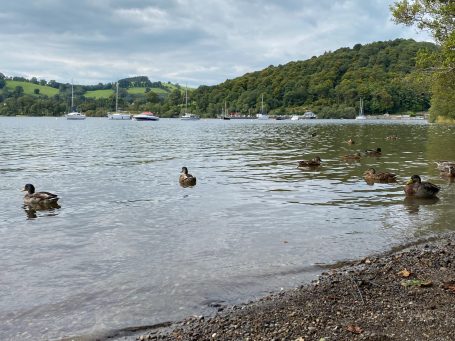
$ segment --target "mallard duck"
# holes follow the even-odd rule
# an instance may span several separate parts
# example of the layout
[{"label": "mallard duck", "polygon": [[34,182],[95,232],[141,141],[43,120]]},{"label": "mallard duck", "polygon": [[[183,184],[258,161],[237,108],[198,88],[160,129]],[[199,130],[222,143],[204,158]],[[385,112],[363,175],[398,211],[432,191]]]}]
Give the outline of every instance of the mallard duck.
[{"label": "mallard duck", "polygon": [[365,171],[363,175],[364,179],[368,182],[376,182],[374,181],[381,182],[395,182],[396,180],[396,175],[392,173],[386,172],[376,172],[375,168],[371,168],[366,171]]},{"label": "mallard duck", "polygon": [[351,137],[347,142],[346,140],[347,144],[353,145],[351,144],[355,144],[355,143],[354,139],[353,141]]},{"label": "mallard duck", "polygon": [[422,182],[419,175],[413,175],[410,179],[405,185],[404,190],[407,196],[419,198],[432,198],[436,196],[440,189],[439,187],[429,182]]},{"label": "mallard duck", "polygon": [[381,156],[382,154],[381,148],[377,148],[376,150],[370,150],[372,149],[366,150],[364,151],[365,155],[370,156]]},{"label": "mallard duck", "polygon": [[391,136],[387,136],[386,139],[387,140],[396,140],[400,138],[396,135],[389,135]]},{"label": "mallard duck", "polygon": [[444,168],[444,169],[440,171],[440,173],[442,176],[451,177],[451,178],[455,177],[455,166],[451,165],[448,166]]},{"label": "mallard duck", "polygon": [[322,161],[319,156],[316,156],[316,157],[310,160],[302,160],[298,162],[298,168],[309,167],[317,167],[321,165],[321,161]]},{"label": "mallard duck", "polygon": [[435,161],[435,162],[437,165],[438,170],[443,171],[445,171],[448,167],[452,166],[455,167],[455,162],[453,161],[449,161],[445,160],[443,161]]},{"label": "mallard duck", "polygon": [[59,199],[59,197],[55,194],[47,192],[35,192],[35,187],[31,184],[26,184],[23,189],[22,191],[28,192],[24,195],[24,204],[29,205],[35,205],[44,206],[49,205],[56,204]]},{"label": "mallard duck", "polygon": [[361,159],[361,155],[358,151],[356,154],[351,154],[342,156],[341,158],[347,160],[359,160]]},{"label": "mallard duck", "polygon": [[195,177],[188,173],[188,171],[187,167],[182,167],[181,173],[179,177],[179,182],[181,186],[186,187],[191,186],[195,186],[196,184],[196,177]]}]

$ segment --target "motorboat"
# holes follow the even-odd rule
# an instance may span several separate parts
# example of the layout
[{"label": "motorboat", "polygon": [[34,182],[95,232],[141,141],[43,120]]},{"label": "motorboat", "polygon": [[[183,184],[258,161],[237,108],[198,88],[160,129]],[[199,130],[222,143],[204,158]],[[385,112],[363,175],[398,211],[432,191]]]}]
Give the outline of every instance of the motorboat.
[{"label": "motorboat", "polygon": [[155,113],[149,112],[142,112],[141,114],[135,115],[133,116],[133,120],[140,121],[155,121],[159,120],[159,117],[154,114]]},{"label": "motorboat", "polygon": [[201,118],[198,115],[190,113],[184,113],[184,115],[179,118],[182,120],[198,120]]}]

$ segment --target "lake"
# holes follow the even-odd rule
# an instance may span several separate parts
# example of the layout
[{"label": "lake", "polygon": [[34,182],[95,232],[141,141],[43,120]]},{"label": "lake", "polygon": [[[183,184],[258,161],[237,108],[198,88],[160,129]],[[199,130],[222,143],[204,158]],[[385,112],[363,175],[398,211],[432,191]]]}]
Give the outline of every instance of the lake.
[{"label": "lake", "polygon": [[[0,213],[2,218],[0,224],[0,340],[43,340],[74,336],[89,336],[100,332],[181,319],[189,315],[215,312],[214,303],[236,304],[312,280],[322,271],[322,265],[366,256],[423,237],[453,229],[455,186],[440,176],[433,161],[443,159],[455,160],[455,126],[430,125],[422,121],[395,121],[316,120],[298,121],[214,120],[184,121],[166,118],[156,122],[112,121],[102,118],[89,118],[84,121],[68,121],[63,118],[0,117]],[[438,202],[405,201],[403,185],[413,173],[442,187]],[[35,189],[59,194],[61,208],[50,211],[24,210],[22,188],[27,183],[35,184]],[[398,183],[368,185],[361,175],[370,167],[398,174]],[[341,155],[382,147],[382,157],[364,157],[358,162],[343,162]],[[192,188],[180,188],[178,178],[182,166],[186,166],[199,182]],[[318,154],[323,162],[320,168],[303,170],[295,168],[298,160],[312,158]],[[395,141],[385,140],[386,136],[397,134],[400,138]],[[357,142],[353,146],[345,143],[350,138]]]}]

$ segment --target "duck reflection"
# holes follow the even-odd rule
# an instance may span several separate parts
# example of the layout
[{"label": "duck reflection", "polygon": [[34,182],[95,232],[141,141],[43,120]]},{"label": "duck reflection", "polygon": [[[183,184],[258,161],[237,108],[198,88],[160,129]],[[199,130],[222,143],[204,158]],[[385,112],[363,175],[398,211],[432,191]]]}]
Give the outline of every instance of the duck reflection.
[{"label": "duck reflection", "polygon": [[27,219],[35,219],[39,217],[38,212],[42,213],[41,216],[54,216],[58,215],[58,211],[56,211],[62,207],[57,203],[55,202],[47,204],[33,204],[35,205],[25,204],[23,206],[24,212],[26,213]]},{"label": "duck reflection", "polygon": [[436,197],[426,198],[406,197],[403,202],[405,207],[408,211],[410,213],[418,213],[420,209],[420,206],[431,205],[437,203],[440,199]]}]

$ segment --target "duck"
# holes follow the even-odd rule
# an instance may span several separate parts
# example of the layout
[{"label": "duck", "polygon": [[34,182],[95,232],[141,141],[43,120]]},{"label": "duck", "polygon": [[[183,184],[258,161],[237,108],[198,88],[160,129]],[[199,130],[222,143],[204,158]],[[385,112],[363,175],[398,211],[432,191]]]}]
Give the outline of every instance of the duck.
[{"label": "duck", "polygon": [[341,158],[347,160],[359,160],[361,159],[361,155],[358,151],[356,154],[350,154],[342,156]]},{"label": "duck", "polygon": [[387,140],[396,140],[400,138],[396,135],[389,135],[391,136],[387,136],[386,139]]},{"label": "duck", "polygon": [[435,162],[437,165],[437,169],[441,171],[445,171],[448,167],[452,166],[455,167],[455,162],[453,161],[442,160],[438,161],[435,161]]},{"label": "duck", "polygon": [[24,196],[24,204],[29,205],[35,205],[44,206],[49,205],[56,204],[59,199],[58,195],[48,192],[35,192],[35,188],[34,185],[30,184],[26,184],[23,189],[26,193]]},{"label": "duck", "polygon": [[363,175],[364,179],[368,182],[376,182],[374,181],[381,182],[395,182],[396,180],[396,175],[392,173],[388,172],[376,172],[375,168],[371,168],[366,171],[365,171]]},{"label": "duck", "polygon": [[318,156],[316,156],[316,157],[310,160],[302,160],[298,162],[298,168],[307,167],[317,167],[321,165],[321,158]]},{"label": "duck", "polygon": [[349,138],[348,142],[347,140],[346,143],[351,145],[354,144],[356,143],[354,142],[356,141],[352,140],[352,138]]},{"label": "duck", "polygon": [[180,185],[184,187],[195,186],[196,184],[196,177],[188,173],[188,171],[187,167],[182,167],[182,169],[179,177],[179,181]]},{"label": "duck", "polygon": [[365,150],[365,155],[370,156],[381,156],[382,154],[381,148],[377,148],[376,150],[370,150],[372,149]]},{"label": "duck", "polygon": [[432,183],[428,182],[421,181],[421,177],[418,175],[412,175],[412,176],[405,186],[404,189],[406,196],[420,198],[434,198],[440,190],[440,188]]},{"label": "duck", "polygon": [[451,165],[450,165],[439,171],[442,176],[450,177],[451,178],[455,178],[455,166]]}]

